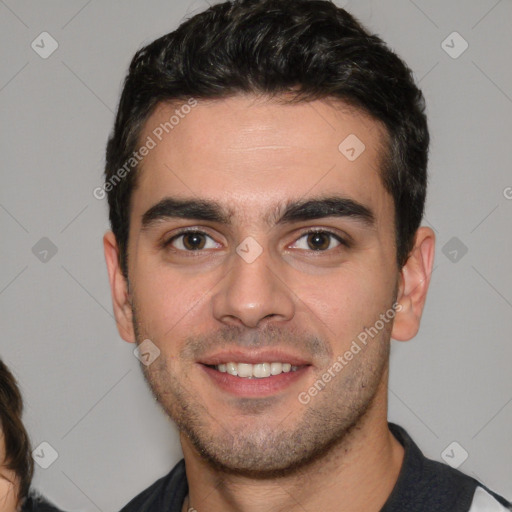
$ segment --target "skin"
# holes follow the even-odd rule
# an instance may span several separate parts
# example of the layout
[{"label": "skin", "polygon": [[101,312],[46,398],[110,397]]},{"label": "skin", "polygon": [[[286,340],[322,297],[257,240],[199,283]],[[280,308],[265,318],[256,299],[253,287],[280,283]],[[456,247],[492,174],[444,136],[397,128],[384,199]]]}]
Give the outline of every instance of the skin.
[{"label": "skin", "polygon": [[[128,252],[130,289],[118,266],[118,247],[111,231],[104,235],[104,247],[117,326],[122,338],[131,343],[149,339],[160,349],[160,356],[143,371],[158,401],[179,426],[190,491],[182,510],[213,511],[379,511],[398,478],[404,451],[387,427],[387,387],[390,337],[406,341],[417,333],[433,264],[434,234],[428,227],[419,228],[409,260],[401,270],[396,265],[393,198],[385,191],[378,173],[386,132],[378,122],[341,104],[323,101],[286,105],[253,96],[237,96],[222,100],[202,101],[143,159],[138,185],[132,197]],[[237,348],[245,353],[255,352],[268,346],[299,355],[310,364],[301,377],[283,390],[265,397],[239,397],[217,387],[199,361],[222,348]],[[370,209],[375,220],[371,225],[357,218],[332,216],[286,223],[277,223],[286,202],[334,196],[348,198]],[[142,230],[142,215],[166,196],[181,199],[203,199],[218,202],[228,213],[229,223],[168,217]],[[392,308],[395,301],[399,304],[393,321],[388,324],[305,405],[298,400],[350,347],[353,340]],[[206,234],[204,249],[186,252],[192,238],[177,238],[164,249],[160,243],[173,237],[184,227],[193,227]],[[349,134],[355,134],[367,147],[355,161],[349,161],[337,148]],[[141,141],[173,114],[177,105],[161,104],[147,121]],[[249,264],[235,250],[249,236],[257,241],[263,252]],[[325,234],[316,246],[307,234],[311,229],[327,231],[350,242],[348,246]]]},{"label": "skin", "polygon": [[[17,510],[19,488],[18,479],[14,471],[5,467],[4,462],[0,466],[0,509],[4,512],[16,512]],[[6,452],[4,438],[3,434],[0,429],[0,461],[5,461]]]}]

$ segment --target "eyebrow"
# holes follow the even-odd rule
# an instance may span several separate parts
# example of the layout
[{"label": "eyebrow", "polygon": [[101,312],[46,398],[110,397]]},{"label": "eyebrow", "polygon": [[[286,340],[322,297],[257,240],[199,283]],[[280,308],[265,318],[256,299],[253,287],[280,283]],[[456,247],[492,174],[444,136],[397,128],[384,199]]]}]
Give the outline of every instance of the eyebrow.
[{"label": "eyebrow", "polygon": [[277,218],[276,224],[312,220],[327,217],[348,217],[363,223],[369,227],[373,227],[375,223],[375,217],[370,208],[349,198],[334,196],[317,199],[310,199],[303,201],[291,201],[287,202],[284,208],[284,213],[275,215],[274,218]]},{"label": "eyebrow", "polygon": [[192,219],[203,221],[209,221],[224,224],[229,224],[231,215],[222,206],[216,202],[208,200],[197,200],[181,199],[166,197],[150,208],[143,214],[141,224],[141,230],[144,231],[148,230],[157,224],[163,221],[174,218]]},{"label": "eyebrow", "polygon": [[[286,224],[301,221],[313,220],[328,217],[348,217],[371,227],[375,226],[375,216],[370,208],[349,198],[337,196],[331,196],[304,200],[290,200],[283,204],[277,206],[265,219],[268,225]],[[182,199],[166,197],[150,208],[142,215],[141,230],[146,232],[161,222],[175,218],[214,222],[227,225],[231,224],[235,212],[231,209],[227,209],[217,202],[203,199]]]}]

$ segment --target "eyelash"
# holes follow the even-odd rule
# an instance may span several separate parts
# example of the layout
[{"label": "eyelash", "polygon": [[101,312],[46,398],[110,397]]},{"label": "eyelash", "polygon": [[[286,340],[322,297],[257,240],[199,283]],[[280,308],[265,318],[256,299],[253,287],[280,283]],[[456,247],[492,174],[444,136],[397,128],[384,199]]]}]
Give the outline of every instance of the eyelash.
[{"label": "eyelash", "polygon": [[[330,236],[346,248],[350,248],[351,244],[348,240],[343,238],[337,234],[325,229],[312,229],[302,233],[299,237],[295,239],[292,245],[297,243],[297,241],[308,235],[320,233]],[[164,249],[169,247],[174,241],[185,235],[196,234],[203,235],[213,240],[215,240],[209,234],[203,231],[195,229],[188,230],[182,230],[168,239],[163,241],[161,245]],[[333,248],[334,249],[318,250],[311,249],[307,252],[316,253],[326,253],[337,249],[337,247]],[[199,253],[204,252],[204,249],[196,250],[191,250],[173,249],[176,251],[190,253]]]}]

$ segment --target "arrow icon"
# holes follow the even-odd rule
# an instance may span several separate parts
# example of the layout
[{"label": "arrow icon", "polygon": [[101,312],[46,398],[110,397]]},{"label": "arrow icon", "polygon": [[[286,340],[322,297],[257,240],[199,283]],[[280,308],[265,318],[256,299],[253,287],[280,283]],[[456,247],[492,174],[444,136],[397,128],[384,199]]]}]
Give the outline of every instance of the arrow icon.
[{"label": "arrow icon", "polygon": [[449,453],[445,453],[445,456],[449,458],[454,458],[455,456],[454,450],[452,448]]},{"label": "arrow icon", "polygon": [[42,458],[45,456],[44,451],[42,448],[41,449],[40,453],[35,453],[36,458],[37,457]]},{"label": "arrow icon", "polygon": [[45,260],[46,260],[48,255],[48,251],[47,250],[46,250],[39,251],[39,254],[44,256],[41,257]]},{"label": "arrow icon", "polygon": [[353,157],[355,153],[355,148],[351,147],[351,148],[346,149],[346,153],[349,153],[350,151],[350,156]]},{"label": "arrow icon", "polygon": [[145,359],[146,362],[149,362],[149,360],[151,356],[152,355],[148,352],[147,352],[143,354],[141,354],[141,357]]},{"label": "arrow icon", "polygon": [[45,48],[45,44],[43,39],[40,39],[40,44],[35,44],[36,47],[41,48]]},{"label": "arrow icon", "polygon": [[245,245],[245,248],[239,248],[239,251],[246,253],[250,252],[249,251],[249,247],[247,242]]},{"label": "arrow icon", "polygon": [[445,46],[449,48],[454,48],[455,46],[454,40],[452,38],[450,41],[451,44],[446,43]]},{"label": "arrow icon", "polygon": [[456,258],[457,260],[458,252],[457,250],[456,250],[450,250],[448,254],[453,256],[454,261]]}]

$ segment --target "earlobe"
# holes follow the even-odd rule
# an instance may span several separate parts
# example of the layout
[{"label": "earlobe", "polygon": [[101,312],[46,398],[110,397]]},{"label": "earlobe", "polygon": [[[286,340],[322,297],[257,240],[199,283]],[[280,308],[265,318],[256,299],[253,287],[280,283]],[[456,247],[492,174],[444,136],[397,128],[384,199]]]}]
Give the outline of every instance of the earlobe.
[{"label": "earlobe", "polygon": [[119,263],[119,250],[115,236],[112,231],[107,231],[103,238],[104,252],[109,278],[114,313],[118,330],[120,335],[125,341],[135,343],[135,337],[132,320],[132,310],[130,294],[127,281],[123,275]]},{"label": "earlobe", "polygon": [[397,310],[391,335],[395,340],[405,341],[409,340],[417,334],[429,286],[433,265],[435,246],[435,235],[431,228],[421,226],[416,233],[414,246],[407,261],[401,270],[397,301],[400,306]]}]

